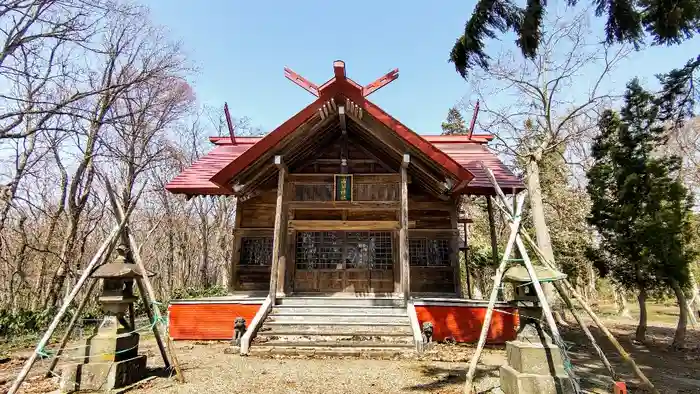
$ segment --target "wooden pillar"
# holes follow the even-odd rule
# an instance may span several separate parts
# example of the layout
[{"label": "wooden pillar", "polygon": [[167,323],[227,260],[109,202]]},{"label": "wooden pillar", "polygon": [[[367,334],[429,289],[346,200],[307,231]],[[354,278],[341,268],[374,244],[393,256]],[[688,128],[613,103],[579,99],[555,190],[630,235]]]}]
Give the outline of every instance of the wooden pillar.
[{"label": "wooden pillar", "polygon": [[[491,237],[492,258],[494,263],[494,269],[498,269],[500,262],[498,251],[497,239],[494,209],[492,200],[493,196],[486,196],[487,202],[487,208],[489,220],[490,233]],[[502,289],[499,289],[498,294],[498,299],[503,300],[504,298]]]},{"label": "wooden pillar", "polygon": [[407,182],[408,184],[407,170],[410,160],[410,154],[404,154],[401,166],[401,195],[399,245],[401,272],[401,285],[404,301],[408,301],[410,290],[410,270],[409,261],[408,238],[408,199]]},{"label": "wooden pillar", "polygon": [[242,217],[242,204],[238,197],[234,197],[234,220],[233,231],[234,235],[233,240],[233,246],[231,256],[231,263],[228,288],[229,292],[237,290],[239,285],[238,278],[238,267],[241,255],[242,235],[238,230],[239,230]]},{"label": "wooden pillar", "polygon": [[462,297],[462,288],[459,259],[459,210],[461,198],[458,196],[452,205],[450,212],[451,226],[453,233],[450,239],[450,247],[451,251],[450,258],[450,262],[453,269],[453,277],[455,289],[455,293],[458,297]]},{"label": "wooden pillar", "polygon": [[286,213],[285,188],[287,173],[287,169],[282,160],[282,156],[278,155],[274,157],[274,164],[279,168],[276,205],[273,239],[272,262],[270,277],[270,288],[269,295],[274,306],[278,288],[278,274],[279,268],[284,252],[286,244],[284,238],[286,234]]},{"label": "wooden pillar", "polygon": [[487,207],[489,222],[492,252],[492,258],[494,263],[494,267],[498,267],[500,259],[498,255],[497,234],[496,236],[495,219],[494,210],[491,196],[486,196],[487,202]]}]

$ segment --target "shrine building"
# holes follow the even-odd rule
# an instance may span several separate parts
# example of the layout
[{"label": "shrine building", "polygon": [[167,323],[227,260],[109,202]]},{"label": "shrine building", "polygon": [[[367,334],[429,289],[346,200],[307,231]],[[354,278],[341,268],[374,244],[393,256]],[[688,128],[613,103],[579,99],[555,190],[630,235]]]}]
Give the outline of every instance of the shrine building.
[{"label": "shrine building", "polygon": [[[237,137],[230,126],[231,135],[211,137],[213,149],[169,182],[165,189],[188,198],[200,196],[231,196],[236,204],[229,297],[176,301],[170,305],[171,332],[174,339],[230,339],[235,316],[241,316],[258,327],[283,320],[270,318],[286,304],[292,305],[294,300],[340,305],[362,300],[364,305],[389,303],[393,308],[412,308],[406,312],[414,332],[418,323],[432,321],[437,339],[449,337],[464,341],[476,341],[487,302],[471,299],[470,275],[460,275],[460,261],[469,268],[467,226],[470,220],[459,208],[462,195],[484,196],[487,200],[496,193],[489,172],[503,191],[516,194],[524,189],[524,185],[487,146],[494,136],[486,134],[450,135],[419,135],[367,98],[374,92],[399,77],[397,69],[364,86],[347,77],[343,61],[335,61],[332,78],[318,86],[286,68],[286,76],[314,96],[315,100],[263,137]],[[514,314],[495,313],[490,340],[500,342],[514,338]],[[324,322],[321,316],[299,314],[296,321]],[[364,321],[346,313],[355,326]],[[510,308],[504,303],[499,310]]]}]

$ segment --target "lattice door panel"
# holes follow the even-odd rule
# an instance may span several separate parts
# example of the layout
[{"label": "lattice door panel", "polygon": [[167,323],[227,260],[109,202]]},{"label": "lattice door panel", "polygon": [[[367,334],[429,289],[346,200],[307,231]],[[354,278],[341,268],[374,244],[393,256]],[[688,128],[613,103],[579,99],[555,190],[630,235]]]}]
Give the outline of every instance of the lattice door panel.
[{"label": "lattice door panel", "polygon": [[322,271],[318,271],[318,290],[321,292],[340,292],[344,291],[344,280],[345,272],[341,270],[333,271],[328,271],[324,270]]},{"label": "lattice door panel", "polygon": [[393,239],[390,232],[317,231],[315,232],[297,232],[295,255],[295,281],[301,281],[298,285],[294,284],[295,291],[346,292],[393,292]]},{"label": "lattice door panel", "polygon": [[370,281],[369,270],[353,270],[355,269],[345,271],[345,292],[368,293],[370,290]]},{"label": "lattice door panel", "polygon": [[394,279],[393,270],[389,269],[387,270],[371,270],[369,276],[370,274],[370,287],[372,292],[377,293],[390,293],[394,291]]},{"label": "lattice door panel", "polygon": [[318,291],[317,280],[317,273],[313,271],[303,270],[296,270],[294,277],[293,288],[295,292],[313,292]]}]

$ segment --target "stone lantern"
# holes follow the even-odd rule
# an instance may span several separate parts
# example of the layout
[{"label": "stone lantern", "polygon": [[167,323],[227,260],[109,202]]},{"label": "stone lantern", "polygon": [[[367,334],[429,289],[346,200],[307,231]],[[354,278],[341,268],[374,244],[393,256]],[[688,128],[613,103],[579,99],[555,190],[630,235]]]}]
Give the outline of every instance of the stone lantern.
[{"label": "stone lantern", "polygon": [[[500,366],[500,376],[501,388],[505,394],[517,394],[532,393],[553,394],[574,393],[574,388],[565,370],[560,351],[549,335],[543,328],[541,322],[545,321],[543,312],[529,274],[524,266],[513,266],[504,273],[504,282],[511,283],[514,287],[515,299],[511,302],[516,305],[518,310],[519,325],[515,340],[506,343],[506,348],[508,364]],[[535,274],[540,282],[550,282],[565,279],[566,275],[560,272],[541,266],[534,266]]]},{"label": "stone lantern", "polygon": [[[113,261],[98,268],[91,276],[96,279],[102,279],[102,292],[98,298],[105,315],[94,334],[86,340],[86,345],[78,357],[85,357],[83,363],[67,365],[62,372],[61,391],[68,392],[83,390],[108,390],[126,386],[142,379],[146,371],[146,355],[138,355],[139,335],[135,330],[133,311],[133,303],[138,299],[133,293],[134,280],[143,276],[143,271],[131,261],[127,246],[120,245],[116,250],[118,256]],[[129,320],[125,319],[128,312]],[[145,273],[152,277],[150,272]]]}]

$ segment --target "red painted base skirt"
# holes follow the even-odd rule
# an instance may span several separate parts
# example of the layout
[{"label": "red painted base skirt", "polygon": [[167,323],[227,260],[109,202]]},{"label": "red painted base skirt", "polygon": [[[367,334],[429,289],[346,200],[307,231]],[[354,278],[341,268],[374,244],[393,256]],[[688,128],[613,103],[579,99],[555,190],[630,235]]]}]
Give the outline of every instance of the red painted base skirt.
[{"label": "red painted base skirt", "polygon": [[169,330],[171,338],[175,340],[232,340],[234,319],[239,316],[244,318],[248,326],[260,307],[260,304],[254,304],[189,303],[169,305]]},{"label": "red painted base skirt", "polygon": [[[205,302],[199,303],[175,304],[169,306],[169,325],[171,338],[175,340],[230,340],[233,335],[233,322],[236,317],[241,316],[250,324],[261,305],[259,304],[210,303]],[[442,306],[416,305],[416,311],[420,325],[427,321],[432,322],[434,329],[434,339],[438,342],[452,336],[456,341],[469,343],[478,341],[486,310],[486,307],[476,306]],[[494,313],[487,341],[493,344],[503,343],[515,338],[517,319],[515,308],[501,308]]]},{"label": "red painted base skirt", "polygon": [[[421,327],[424,322],[428,321],[433,323],[433,336],[436,341],[441,341],[451,336],[458,342],[472,343],[478,341],[486,312],[487,307],[461,306],[443,306],[417,305],[415,308]],[[486,343],[498,344],[515,339],[516,334],[517,316],[515,308],[505,308],[501,307],[498,311],[494,311]]]}]

